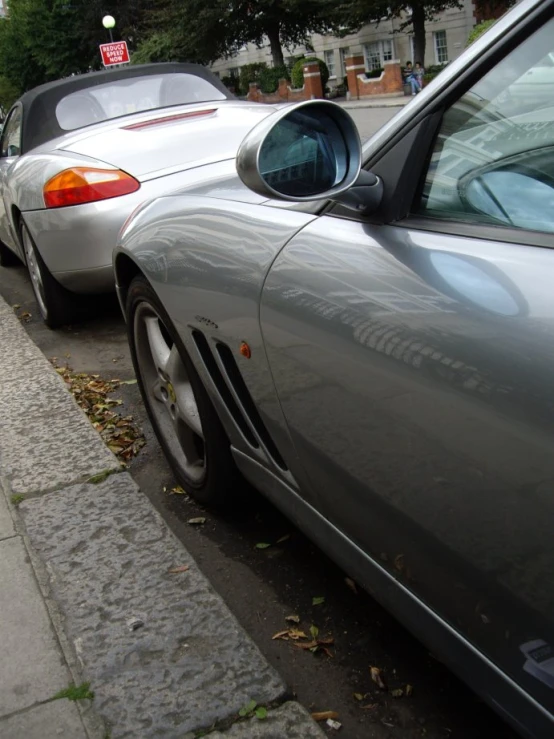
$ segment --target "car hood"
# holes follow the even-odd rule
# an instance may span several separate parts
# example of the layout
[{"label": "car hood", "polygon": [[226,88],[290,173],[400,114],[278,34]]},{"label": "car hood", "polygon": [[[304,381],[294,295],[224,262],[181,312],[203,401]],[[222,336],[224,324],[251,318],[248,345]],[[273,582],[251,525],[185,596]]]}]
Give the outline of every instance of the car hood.
[{"label": "car hood", "polygon": [[262,119],[276,111],[276,106],[228,101],[174,107],[126,117],[63,137],[57,148],[65,152],[77,154],[103,161],[129,173],[140,181],[145,181],[194,167],[234,158],[241,142],[247,133]]}]

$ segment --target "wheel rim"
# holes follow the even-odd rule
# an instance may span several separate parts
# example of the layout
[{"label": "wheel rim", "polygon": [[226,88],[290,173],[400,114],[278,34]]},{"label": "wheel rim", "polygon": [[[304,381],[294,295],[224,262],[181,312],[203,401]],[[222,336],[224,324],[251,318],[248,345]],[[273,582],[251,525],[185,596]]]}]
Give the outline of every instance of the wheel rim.
[{"label": "wheel rim", "polygon": [[37,259],[36,253],[30,237],[25,227],[22,228],[22,239],[27,265],[34,293],[43,317],[47,317],[47,312],[42,274]]},{"label": "wheel rim", "polygon": [[133,328],[138,367],[149,408],[156,421],[159,431],[184,475],[197,485],[203,481],[206,473],[206,464],[203,429],[195,396],[186,367],[175,344],[172,340],[159,315],[149,303],[141,302],[135,311]]}]

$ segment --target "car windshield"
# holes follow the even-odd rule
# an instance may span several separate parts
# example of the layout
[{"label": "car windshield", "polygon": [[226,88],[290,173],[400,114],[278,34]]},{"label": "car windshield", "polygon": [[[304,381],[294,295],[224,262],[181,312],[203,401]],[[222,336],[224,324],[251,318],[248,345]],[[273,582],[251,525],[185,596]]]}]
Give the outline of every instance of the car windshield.
[{"label": "car windshield", "polygon": [[106,120],[113,119],[142,111],[160,109],[181,104],[198,103],[225,99],[225,95],[207,80],[193,74],[179,73],[171,73],[117,80],[74,92],[61,99],[56,108],[56,116],[60,127],[65,130],[73,130]]}]

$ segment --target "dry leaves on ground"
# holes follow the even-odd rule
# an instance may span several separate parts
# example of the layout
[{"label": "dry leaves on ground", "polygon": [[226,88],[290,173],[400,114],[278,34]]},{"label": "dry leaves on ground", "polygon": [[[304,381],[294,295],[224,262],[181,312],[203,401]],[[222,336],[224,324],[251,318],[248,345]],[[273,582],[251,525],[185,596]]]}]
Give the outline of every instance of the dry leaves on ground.
[{"label": "dry leaves on ground", "polygon": [[315,653],[324,652],[329,658],[333,656],[328,647],[334,643],[334,638],[331,636],[324,637],[319,637],[319,629],[314,625],[310,625],[310,636],[300,629],[290,627],[274,634],[272,638],[274,640],[292,641],[295,647]]},{"label": "dry leaves on ground", "polygon": [[121,405],[122,401],[108,397],[123,384],[130,384],[130,381],[122,381],[118,379],[104,380],[97,374],[76,373],[68,366],[60,367],[52,360],[54,367],[67,384],[70,391],[108,447],[121,461],[127,463],[132,457],[136,456],[145,443],[144,435],[132,416],[122,416],[115,409]]}]

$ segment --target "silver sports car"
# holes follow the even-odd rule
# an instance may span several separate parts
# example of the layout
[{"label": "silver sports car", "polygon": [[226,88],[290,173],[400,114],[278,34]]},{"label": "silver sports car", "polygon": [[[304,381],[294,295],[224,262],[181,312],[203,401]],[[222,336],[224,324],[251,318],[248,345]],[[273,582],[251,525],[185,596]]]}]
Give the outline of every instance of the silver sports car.
[{"label": "silver sports car", "polygon": [[96,293],[115,289],[111,263],[113,247],[124,221],[141,202],[208,178],[211,164],[216,163],[214,177],[232,170],[237,149],[244,135],[261,119],[276,109],[271,106],[253,105],[235,100],[215,76],[201,66],[186,64],[154,64],[86,74],[43,85],[25,94],[9,112],[0,141],[0,265],[7,266],[18,257],[27,264],[40,311],[50,328],[75,318],[82,303],[77,293]]},{"label": "silver sports car", "polygon": [[362,148],[354,125],[344,109],[326,101],[308,101],[267,116],[245,138],[236,157],[238,174],[144,206],[127,222],[114,257],[117,283],[141,391],[156,433],[181,485],[202,503],[233,503],[243,476],[271,499],[525,736],[544,739],[554,734],[554,100],[541,95],[534,101],[513,93],[519,79],[554,52],[554,0],[522,0]]}]

